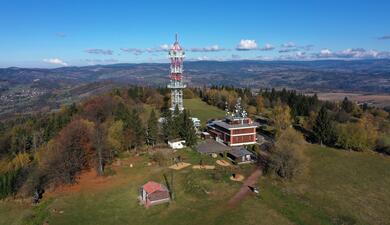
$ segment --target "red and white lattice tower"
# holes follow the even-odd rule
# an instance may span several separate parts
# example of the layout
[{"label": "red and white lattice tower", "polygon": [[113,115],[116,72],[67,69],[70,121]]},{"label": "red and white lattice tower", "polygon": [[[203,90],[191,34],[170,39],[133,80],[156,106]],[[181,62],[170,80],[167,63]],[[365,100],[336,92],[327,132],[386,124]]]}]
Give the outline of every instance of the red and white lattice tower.
[{"label": "red and white lattice tower", "polygon": [[178,37],[176,33],[175,39],[175,43],[172,46],[169,52],[169,56],[171,61],[170,70],[170,84],[168,84],[168,88],[171,89],[171,111],[175,110],[176,105],[181,112],[184,109],[183,104],[183,90],[186,86],[183,82],[183,62],[185,54],[184,51],[180,45],[178,41]]}]

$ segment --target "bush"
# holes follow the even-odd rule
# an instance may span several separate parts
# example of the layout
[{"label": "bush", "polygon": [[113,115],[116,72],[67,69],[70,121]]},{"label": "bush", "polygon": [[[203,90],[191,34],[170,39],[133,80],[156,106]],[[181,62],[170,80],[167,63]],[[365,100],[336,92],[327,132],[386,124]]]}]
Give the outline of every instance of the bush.
[{"label": "bush", "polygon": [[354,123],[338,124],[336,128],[336,145],[341,148],[350,150],[359,151],[370,150],[374,150],[376,144],[377,138],[377,133],[376,128],[369,123],[364,122],[360,120],[358,123]]},{"label": "bush", "polygon": [[389,155],[390,155],[390,135],[383,135],[383,136],[379,138],[377,142],[376,151]]},{"label": "bush", "polygon": [[20,170],[15,170],[17,171],[10,171],[2,175],[0,175],[0,199],[2,199],[12,194],[14,194],[17,190],[16,186],[17,182],[18,175]]},{"label": "bush", "polygon": [[290,128],[283,132],[277,141],[273,150],[271,150],[270,155],[266,164],[266,169],[265,167],[267,173],[276,174],[281,178],[290,179],[302,173],[304,170],[305,157],[303,152],[303,148],[305,148],[305,142],[303,136],[292,128]]},{"label": "bush", "polygon": [[151,155],[150,159],[155,162],[158,163],[159,166],[163,166],[166,165],[167,159],[167,157],[161,152],[156,152]]}]

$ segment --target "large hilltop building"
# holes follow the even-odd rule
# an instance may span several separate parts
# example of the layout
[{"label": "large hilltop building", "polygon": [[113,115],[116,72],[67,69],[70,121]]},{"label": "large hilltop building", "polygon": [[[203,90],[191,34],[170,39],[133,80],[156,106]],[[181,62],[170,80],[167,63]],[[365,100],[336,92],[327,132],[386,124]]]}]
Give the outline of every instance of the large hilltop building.
[{"label": "large hilltop building", "polygon": [[260,125],[248,117],[246,111],[242,109],[241,105],[241,101],[240,97],[237,101],[234,112],[230,112],[226,109],[226,117],[222,120],[218,120],[210,122],[207,126],[208,133],[219,142],[221,142],[229,146],[238,146],[254,144],[256,143],[256,128]]},{"label": "large hilltop building", "polygon": [[169,108],[173,111],[177,106],[180,111],[184,110],[183,103],[183,90],[186,86],[183,82],[183,62],[185,54],[184,50],[183,50],[178,41],[178,37],[176,33],[175,41],[171,48],[169,52],[170,62],[171,60],[170,73],[170,83],[168,84],[168,88],[171,89],[171,108]]}]

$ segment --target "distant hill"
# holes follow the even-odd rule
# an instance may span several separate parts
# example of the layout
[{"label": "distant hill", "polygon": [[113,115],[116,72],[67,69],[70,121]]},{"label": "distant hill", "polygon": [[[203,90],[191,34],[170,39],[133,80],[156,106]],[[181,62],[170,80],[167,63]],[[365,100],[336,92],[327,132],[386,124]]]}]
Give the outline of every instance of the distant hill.
[{"label": "distant hill", "polygon": [[[379,93],[390,93],[390,60],[385,59],[381,60],[354,60],[350,61],[334,60],[310,61],[203,61],[184,62],[185,75],[191,85],[200,86],[206,85],[221,84],[257,88],[284,87],[305,90],[332,91],[357,91]],[[95,82],[105,80],[121,83],[152,85],[165,85],[168,80],[169,66],[165,64],[119,64],[78,67],[66,67],[51,69],[0,68],[0,80],[11,85],[22,84],[31,84],[35,87],[42,88],[56,88],[64,86]]]},{"label": "distant hill", "polygon": [[[353,60],[349,61],[337,60],[303,61],[191,61],[184,64],[186,82],[191,86],[229,85],[237,87],[264,88],[284,88],[295,89],[308,92],[353,92],[376,93],[390,93],[390,59],[382,59],[380,60]],[[169,80],[169,65],[165,63],[145,63],[141,64],[123,64],[101,65],[78,67],[64,67],[52,69],[26,68],[0,68],[0,115],[8,113],[32,111],[34,107],[48,105],[52,107],[67,102],[74,101],[86,96],[103,91],[118,85],[129,85],[127,84],[154,86],[165,86]]]}]

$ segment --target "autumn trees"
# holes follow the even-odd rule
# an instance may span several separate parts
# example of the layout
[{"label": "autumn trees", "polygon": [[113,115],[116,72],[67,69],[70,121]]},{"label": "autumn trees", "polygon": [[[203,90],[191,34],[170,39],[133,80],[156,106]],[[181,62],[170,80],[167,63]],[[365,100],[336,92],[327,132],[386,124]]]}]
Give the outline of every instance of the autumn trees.
[{"label": "autumn trees", "polygon": [[[9,193],[14,185],[13,174],[18,173],[18,177],[22,177],[14,167],[8,166],[8,159],[24,153],[31,160],[19,168],[29,178],[24,183],[30,191],[39,186],[52,184],[73,183],[81,171],[85,169],[96,169],[99,175],[103,175],[105,166],[116,156],[125,151],[133,151],[137,150],[146,144],[152,146],[160,141],[160,129],[158,125],[157,116],[154,110],[149,114],[145,111],[144,104],[157,109],[162,107],[164,98],[157,89],[142,87],[131,87],[127,89],[115,89],[111,92],[87,99],[81,103],[64,106],[56,113],[40,113],[35,115],[16,118],[0,124],[0,179],[5,182],[0,182],[0,186],[4,189],[4,193]],[[145,117],[149,117],[147,123]]]},{"label": "autumn trees", "polygon": [[336,128],[336,145],[344,149],[359,151],[369,150],[373,150],[376,148],[378,137],[378,129],[376,125],[373,117],[369,115],[365,115],[357,122],[353,123],[349,122],[344,124],[338,124]]},{"label": "autumn trees", "polygon": [[282,130],[284,130],[290,126],[292,121],[291,118],[291,113],[289,105],[283,104],[279,101],[274,105],[273,112],[271,118],[273,122],[275,128],[276,134],[276,136],[279,136],[281,134]]},{"label": "autumn trees", "polygon": [[[189,111],[169,110],[169,90],[162,88],[134,87],[115,89],[111,92],[90,98],[80,103],[64,106],[56,113],[39,113],[35,115],[19,117],[0,123],[0,158],[7,160],[0,161],[0,188],[5,193],[13,193],[23,182],[33,187],[50,183],[72,183],[83,169],[96,169],[99,175],[104,174],[104,168],[115,157],[126,152],[138,152],[146,149],[145,146],[154,146],[172,139],[179,138],[184,139],[189,146],[195,146],[197,139]],[[315,136],[318,142],[329,146],[357,151],[372,150],[390,154],[390,128],[389,113],[384,110],[366,105],[359,105],[347,99],[339,103],[321,101],[314,95],[308,96],[291,90],[261,90],[256,93],[247,88],[219,87],[197,88],[186,91],[186,98],[192,98],[196,95],[208,103],[223,109],[227,106],[231,111],[239,96],[242,100],[242,104],[248,111],[250,115],[268,118],[267,127],[275,128],[276,147],[272,154],[269,168],[281,177],[292,177],[301,170],[297,167],[303,159],[299,148],[302,138],[292,127],[301,126],[308,133]],[[12,161],[14,158],[25,159],[21,166],[10,166],[2,161]],[[166,118],[159,124],[158,117]],[[15,181],[14,176],[24,177]]]},{"label": "autumn trees", "polygon": [[244,105],[250,115],[260,115],[270,119],[264,131],[262,132],[278,137],[285,130],[292,125],[302,131],[308,140],[333,147],[360,151],[364,149],[367,150],[376,150],[382,152],[386,152],[389,147],[387,136],[390,136],[390,130],[382,127],[390,126],[389,113],[382,109],[365,104],[359,105],[345,97],[341,102],[320,101],[316,94],[308,95],[292,90],[280,89],[282,90],[270,89],[260,90],[255,94],[247,89],[222,86],[214,86],[210,88],[198,88],[193,91],[206,102],[223,109],[227,106],[231,110],[237,97],[241,97]]},{"label": "autumn trees", "polygon": [[302,135],[292,128],[287,129],[282,131],[278,139],[275,144],[274,148],[270,151],[268,159],[266,165],[266,170],[268,173],[275,174],[283,178],[290,179],[299,175],[304,171],[306,158],[304,154],[305,141]]},{"label": "autumn trees", "polygon": [[95,129],[93,123],[83,119],[76,119],[66,126],[58,135],[53,142],[49,143],[45,153],[42,159],[42,167],[44,171],[44,175],[46,178],[46,182],[59,184],[64,183],[74,183],[79,173],[84,169],[95,166],[96,162],[94,146],[94,141],[93,143]]}]

